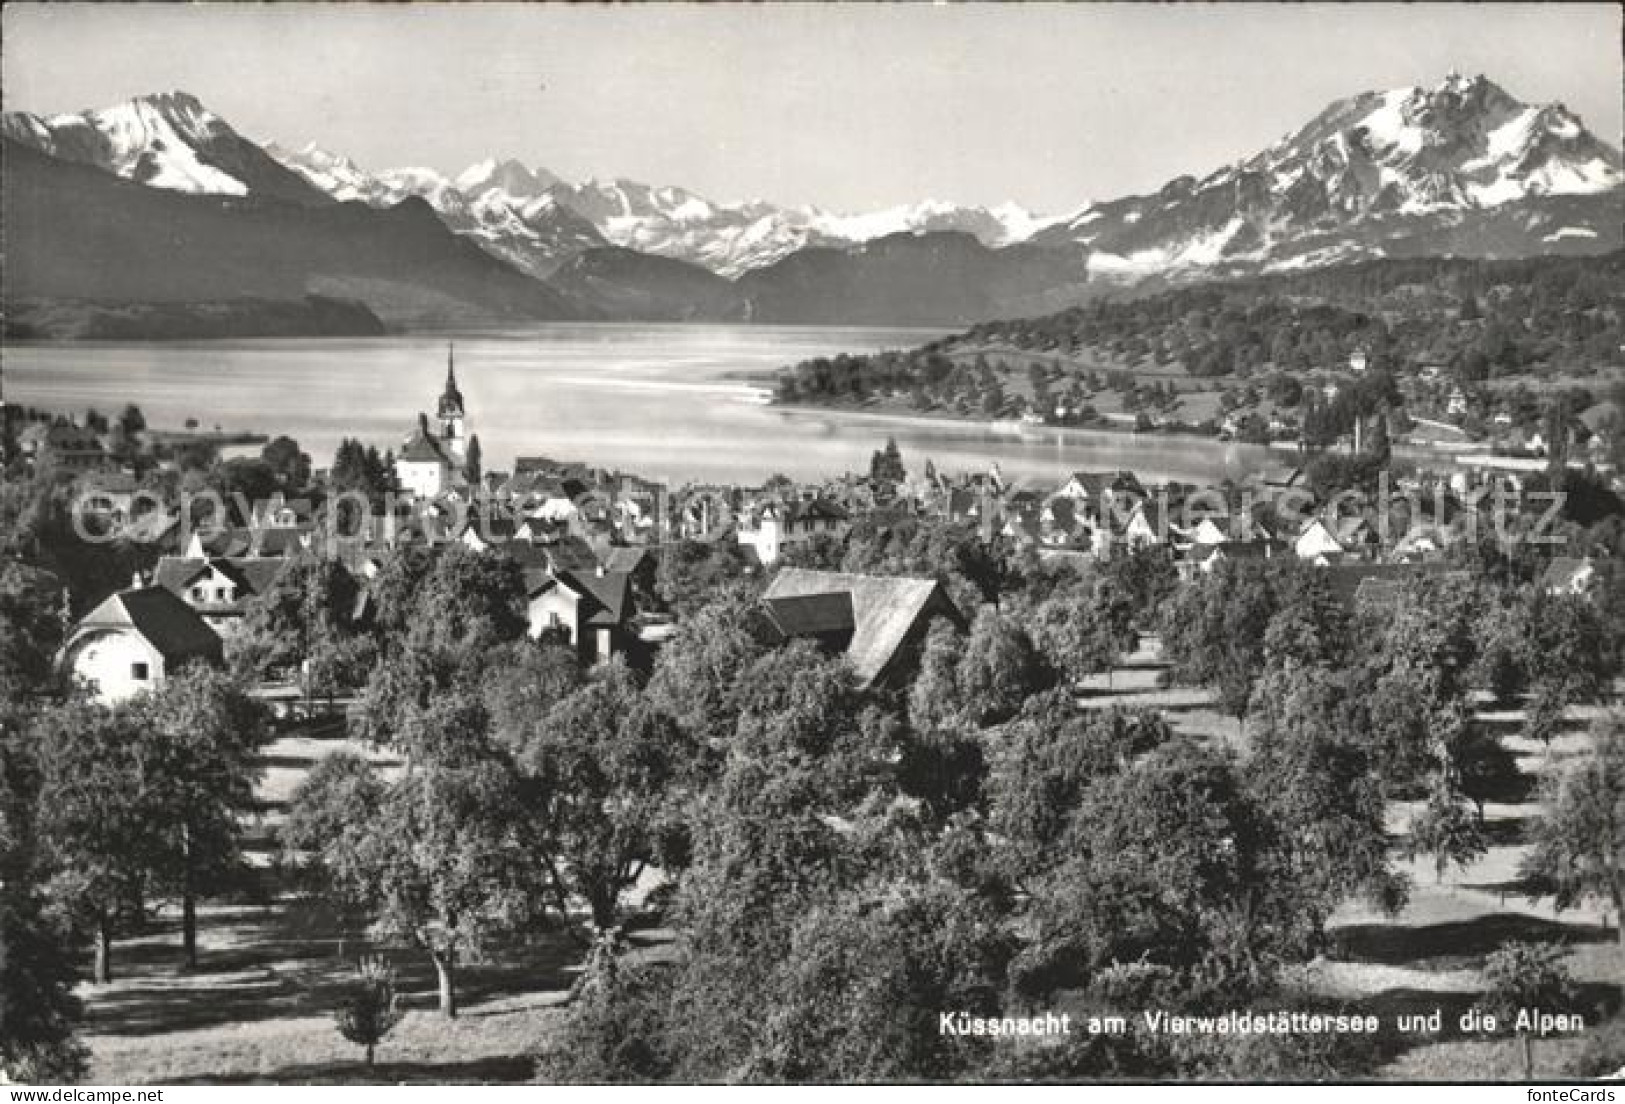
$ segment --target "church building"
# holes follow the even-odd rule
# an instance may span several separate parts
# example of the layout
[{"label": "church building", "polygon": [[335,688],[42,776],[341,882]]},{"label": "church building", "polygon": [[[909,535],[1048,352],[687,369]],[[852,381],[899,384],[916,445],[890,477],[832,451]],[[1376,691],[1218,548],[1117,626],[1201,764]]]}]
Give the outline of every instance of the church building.
[{"label": "church building", "polygon": [[436,424],[432,426],[427,414],[420,413],[417,425],[404,442],[395,458],[395,475],[401,489],[417,497],[430,498],[466,486],[466,467],[469,451],[464,400],[456,382],[453,350],[449,345],[445,387],[437,403]]}]

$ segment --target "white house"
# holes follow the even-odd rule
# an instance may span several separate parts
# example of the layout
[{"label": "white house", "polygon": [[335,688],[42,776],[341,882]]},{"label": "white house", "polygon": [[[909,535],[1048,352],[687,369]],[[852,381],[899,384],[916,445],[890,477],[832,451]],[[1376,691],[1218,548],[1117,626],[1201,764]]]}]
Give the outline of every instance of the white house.
[{"label": "white house", "polygon": [[1294,544],[1294,551],[1299,560],[1312,561],[1319,561],[1341,557],[1345,550],[1342,544],[1322,519],[1316,517],[1307,521],[1300,531]]},{"label": "white house", "polygon": [[737,542],[754,548],[761,564],[771,565],[781,558],[788,549],[805,545],[821,534],[841,539],[851,530],[849,515],[842,506],[822,498],[787,503],[769,502],[761,506],[754,517],[742,523],[737,532]]},{"label": "white house", "polygon": [[599,569],[592,572],[557,571],[535,574],[529,589],[527,610],[529,635],[534,639],[548,632],[561,632],[588,662],[602,662],[624,650],[634,630],[635,606],[632,598],[630,572]]},{"label": "white house", "polygon": [[195,611],[166,588],[153,586],[126,590],[110,596],[78,622],[62,651],[61,664],[71,675],[89,685],[99,700],[110,705],[157,686],[187,662],[221,663],[222,655],[221,639]]}]

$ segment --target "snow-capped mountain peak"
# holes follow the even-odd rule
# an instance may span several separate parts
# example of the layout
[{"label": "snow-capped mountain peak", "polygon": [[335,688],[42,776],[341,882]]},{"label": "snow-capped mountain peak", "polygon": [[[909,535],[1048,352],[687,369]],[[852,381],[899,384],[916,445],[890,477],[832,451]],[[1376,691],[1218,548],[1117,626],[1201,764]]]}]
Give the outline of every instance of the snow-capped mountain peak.
[{"label": "snow-capped mountain peak", "polygon": [[1190,267],[1316,263],[1399,251],[1489,249],[1491,241],[1505,239],[1511,249],[1573,217],[1619,221],[1618,201],[1576,215],[1570,210],[1590,198],[1616,194],[1625,182],[1619,153],[1591,135],[1579,119],[1559,104],[1527,105],[1487,78],[1452,73],[1436,84],[1362,93],[1330,104],[1304,127],[1250,158],[1234,162],[1200,179],[1180,177],[1153,195],[1129,197],[1097,205],[1038,236],[1080,242],[1095,250],[1100,271],[1137,273]]},{"label": "snow-capped mountain peak", "polygon": [[45,118],[25,113],[7,113],[0,122],[4,135],[59,158],[90,165],[141,184],[181,192],[242,196],[251,195],[313,203],[326,198],[211,111],[192,94],[176,91],[142,96],[111,107]]},{"label": "snow-capped mountain peak", "polygon": [[556,176],[543,167],[528,168],[516,160],[491,158],[476,163],[455,178],[453,182],[460,191],[471,197],[495,190],[518,199],[532,199],[546,194],[547,190],[560,182]]}]

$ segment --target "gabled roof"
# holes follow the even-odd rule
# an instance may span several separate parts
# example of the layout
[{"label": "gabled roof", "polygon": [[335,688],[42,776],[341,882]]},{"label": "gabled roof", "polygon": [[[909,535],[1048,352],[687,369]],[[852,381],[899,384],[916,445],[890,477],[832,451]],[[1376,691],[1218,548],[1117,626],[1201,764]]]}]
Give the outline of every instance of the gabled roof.
[{"label": "gabled roof", "polygon": [[168,590],[158,585],[118,592],[106,599],[80,620],[74,636],[101,631],[131,629],[141,636],[170,663],[198,657],[219,659],[221,651],[221,639],[194,610]]},{"label": "gabled roof", "polygon": [[[868,685],[886,674],[912,631],[924,619],[936,612],[962,624],[964,620],[935,579],[874,576],[785,567],[776,574],[763,598],[769,600],[839,594],[849,594],[855,628],[846,654],[861,684]],[[827,617],[830,606],[821,609]]]},{"label": "gabled roof", "polygon": [[557,571],[554,576],[560,583],[579,595],[588,606],[581,618],[583,624],[595,627],[613,627],[623,625],[630,620],[634,612],[630,589],[630,576],[623,572],[585,572]]},{"label": "gabled roof", "polygon": [[1145,495],[1144,487],[1133,472],[1125,470],[1094,472],[1074,472],[1069,482],[1077,482],[1090,497],[1096,497],[1104,491],[1110,491],[1115,494]]},{"label": "gabled roof", "polygon": [[165,556],[159,560],[154,576],[154,584],[181,598],[194,582],[212,569],[233,582],[238,592],[234,605],[239,606],[251,598],[265,592],[289,565],[290,560],[283,557],[211,557],[202,559],[189,557]]}]

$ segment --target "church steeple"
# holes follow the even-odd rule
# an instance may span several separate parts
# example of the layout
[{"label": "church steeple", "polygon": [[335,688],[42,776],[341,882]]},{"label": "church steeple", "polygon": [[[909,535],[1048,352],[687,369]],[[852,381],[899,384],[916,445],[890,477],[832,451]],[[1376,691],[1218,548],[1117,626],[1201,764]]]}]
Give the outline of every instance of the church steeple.
[{"label": "church steeple", "polygon": [[443,420],[453,416],[461,418],[465,415],[463,396],[457,386],[454,361],[454,346],[448,343],[447,372],[445,387],[439,401],[439,416]]},{"label": "church steeple", "polygon": [[438,403],[438,417],[440,424],[442,441],[456,458],[460,459],[466,454],[467,438],[464,422],[466,416],[463,396],[458,388],[455,375],[454,346],[448,344],[446,384]]}]

